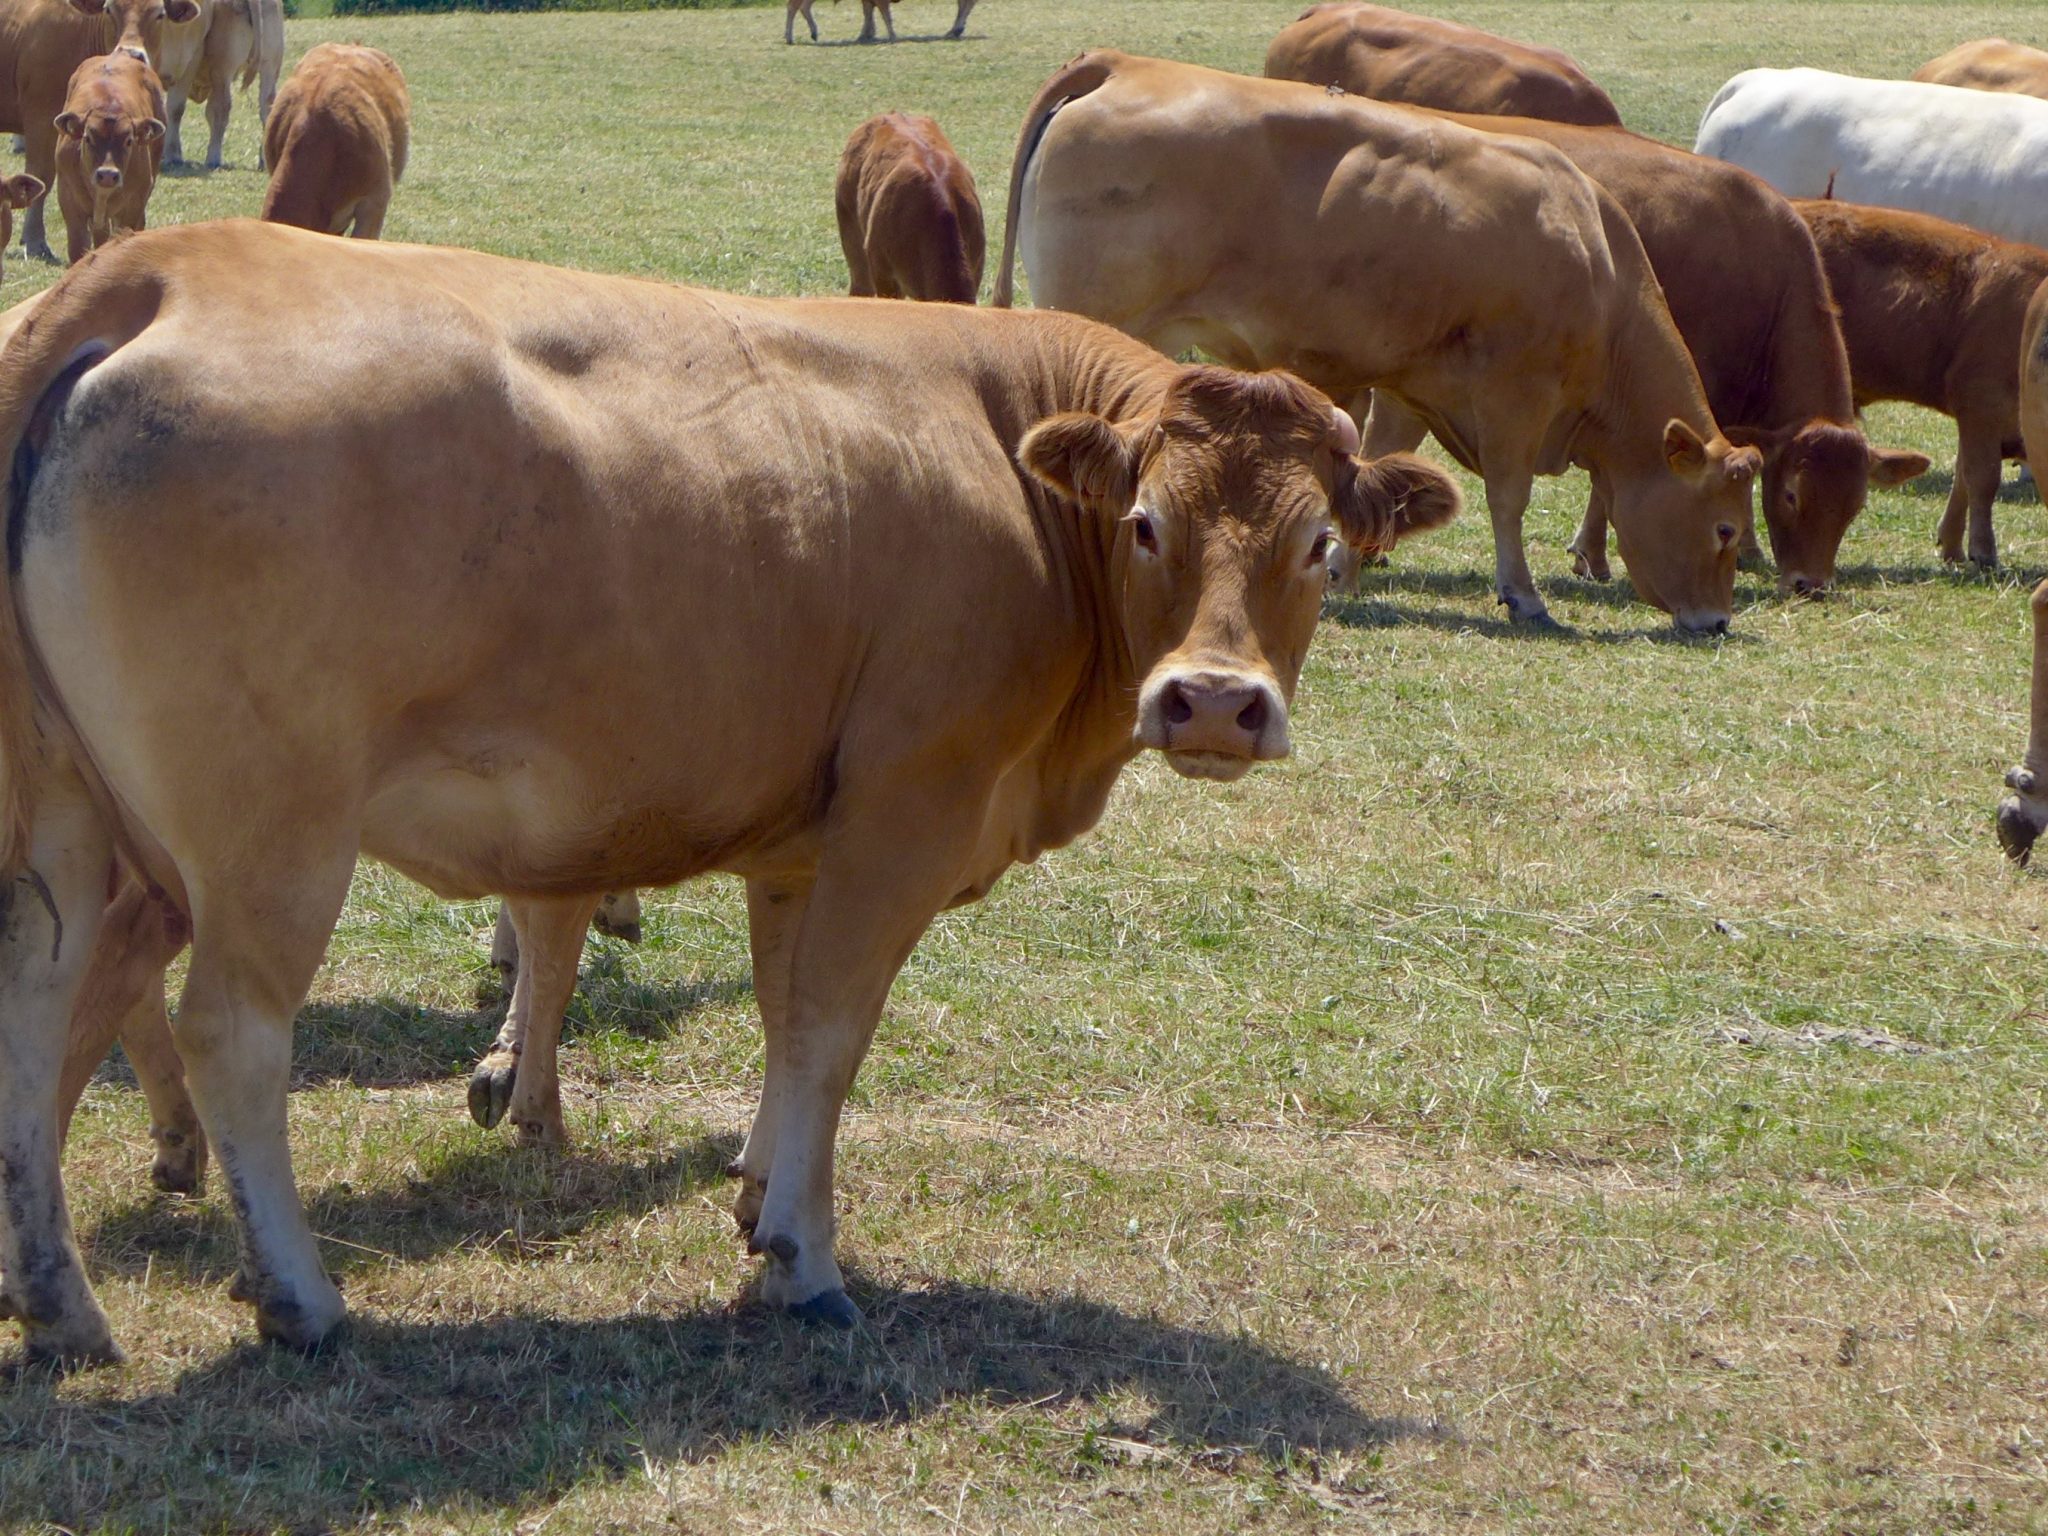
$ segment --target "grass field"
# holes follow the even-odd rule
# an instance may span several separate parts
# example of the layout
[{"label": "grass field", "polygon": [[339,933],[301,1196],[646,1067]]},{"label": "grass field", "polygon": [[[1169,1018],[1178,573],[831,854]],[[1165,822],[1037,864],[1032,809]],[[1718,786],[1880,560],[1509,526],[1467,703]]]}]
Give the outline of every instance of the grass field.
[{"label": "grass field", "polygon": [[[900,1532],[1173,1531],[1935,1532],[2048,1530],[2048,1034],[2041,939],[2048,885],[2003,867],[1987,815],[2024,737],[2027,587],[2048,568],[2048,524],[2029,490],[2007,488],[1999,576],[1945,572],[1931,549],[1955,437],[1945,420],[1883,409],[1872,436],[1934,454],[1936,474],[1872,501],[1828,603],[1793,606],[1747,575],[1726,642],[1676,643],[1653,610],[1565,574],[1583,479],[1542,482],[1529,524],[1535,572],[1566,635],[1514,633],[1494,618],[1483,516],[1416,545],[1329,614],[1303,680],[1293,761],[1226,788],[1134,768],[1096,834],[937,923],[901,978],[843,1132],[841,1253],[872,1326],[824,1337],[752,1308],[718,1170],[742,1133],[760,1071],[741,900],[722,880],[654,897],[642,949],[593,940],[564,1058],[574,1154],[527,1153],[467,1121],[462,1081],[497,1020],[480,1002],[489,918],[366,867],[301,1027],[293,1122],[302,1190],[356,1315],[345,1344],[310,1361],[255,1346],[247,1311],[226,1298],[234,1245],[218,1181],[193,1202],[148,1193],[144,1105],[118,1066],[89,1091],[67,1164],[89,1267],[134,1361],[109,1371],[0,1380],[0,1527],[153,1531]],[[394,52],[413,84],[416,150],[386,235],[761,292],[834,291],[844,284],[828,189],[839,144],[869,112],[910,106],[939,116],[999,207],[1022,103],[1056,63],[1096,43],[1253,70],[1298,0],[984,0],[965,43],[785,49],[779,11],[293,23],[290,50],[348,36]],[[1445,9],[1576,53],[1642,129],[1684,143],[1713,88],[1742,66],[1800,63],[1895,76],[1968,36],[2048,37],[2038,5],[1519,3]],[[254,212],[262,189],[245,114],[223,171],[160,185],[157,222]],[[11,304],[53,276],[14,252],[0,297]],[[942,30],[945,0],[907,0],[905,34]],[[853,4],[818,7],[829,41],[857,30]]]}]

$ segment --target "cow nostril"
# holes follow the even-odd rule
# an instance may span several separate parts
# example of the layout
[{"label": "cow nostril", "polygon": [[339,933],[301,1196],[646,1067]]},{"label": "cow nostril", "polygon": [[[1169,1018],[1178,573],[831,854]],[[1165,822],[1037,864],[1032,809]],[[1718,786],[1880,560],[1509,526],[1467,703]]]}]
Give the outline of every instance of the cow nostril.
[{"label": "cow nostril", "polygon": [[1193,710],[1179,685],[1174,683],[1167,689],[1164,705],[1166,718],[1170,724],[1184,724],[1192,718]]},{"label": "cow nostril", "polygon": [[1724,636],[1728,634],[1730,629],[1730,622],[1726,617],[1716,621],[1710,628],[1709,633],[1716,636]]},{"label": "cow nostril", "polygon": [[1263,693],[1259,693],[1239,712],[1236,718],[1240,728],[1255,735],[1262,729],[1266,721],[1268,709],[1266,698]]}]

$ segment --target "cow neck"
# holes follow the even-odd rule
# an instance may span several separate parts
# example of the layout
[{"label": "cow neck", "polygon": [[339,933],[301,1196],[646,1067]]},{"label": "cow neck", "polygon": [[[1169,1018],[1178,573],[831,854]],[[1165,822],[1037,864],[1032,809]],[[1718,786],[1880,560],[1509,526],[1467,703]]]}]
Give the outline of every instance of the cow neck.
[{"label": "cow neck", "polygon": [[1769,359],[1768,409],[1755,425],[1774,430],[1801,428],[1815,421],[1854,428],[1855,418],[1849,361],[1818,255],[1809,239],[1810,262],[1801,265],[1794,279],[1782,289],[1765,351]]},{"label": "cow neck", "polygon": [[[1719,434],[1704,388],[1653,281],[1617,330],[1602,391],[1577,432],[1573,460],[1607,473],[1614,482],[1642,481],[1668,472],[1663,447],[1665,427],[1673,417],[1682,420],[1708,440]],[[1625,518],[1630,510],[1617,499],[1613,509]]]}]

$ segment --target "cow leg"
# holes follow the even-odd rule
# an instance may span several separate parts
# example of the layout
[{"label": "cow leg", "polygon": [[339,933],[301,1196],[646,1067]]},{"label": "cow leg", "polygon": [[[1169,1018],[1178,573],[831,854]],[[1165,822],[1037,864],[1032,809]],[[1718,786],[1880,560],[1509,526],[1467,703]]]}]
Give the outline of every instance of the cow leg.
[{"label": "cow leg", "polygon": [[357,206],[351,235],[354,239],[379,239],[388,207],[390,193],[388,189],[380,196],[375,195],[366,198]]},{"label": "cow leg", "polygon": [[874,16],[875,0],[862,0],[863,12],[863,26],[856,40],[863,43],[874,42],[876,37]]},{"label": "cow leg", "polygon": [[893,23],[892,5],[891,0],[875,0],[875,4],[879,7],[888,35],[888,40],[894,42],[898,40]]},{"label": "cow leg", "polygon": [[43,765],[10,764],[11,771],[34,773],[33,812],[24,864],[0,890],[0,1318],[21,1321],[27,1357],[77,1362],[119,1359],[108,1322],[91,1290],[75,1243],[59,1166],[60,1082],[73,1009],[104,911],[111,842],[69,762]]},{"label": "cow leg", "polygon": [[229,1295],[253,1304],[261,1336],[300,1350],[317,1347],[341,1323],[345,1308],[319,1257],[294,1182],[286,1129],[292,1022],[313,980],[347,893],[353,848],[326,861],[292,859],[288,873],[193,889],[194,937],[190,969],[174,1027],[175,1042],[241,1228],[241,1264]]},{"label": "cow leg", "polygon": [[1998,839],[2007,855],[2024,866],[2029,860],[2033,846],[2048,822],[2048,580],[2044,580],[2032,593],[2033,652],[2028,742],[2022,763],[2007,773],[2006,784],[2015,792],[1997,808]]},{"label": "cow leg", "polygon": [[[809,901],[812,880],[807,876],[779,880],[750,879],[746,887],[754,991],[767,1038],[778,1038],[786,1033],[791,962],[797,934]],[[740,1155],[725,1171],[742,1182],[734,1206],[734,1218],[741,1232],[750,1237],[756,1229],[775,1155],[777,1101],[764,1092]]]},{"label": "cow leg", "polygon": [[166,92],[166,132],[162,143],[161,166],[176,166],[184,164],[181,138],[182,122],[188,102],[189,83],[181,83],[168,88]]},{"label": "cow leg", "polygon": [[[1346,407],[1362,431],[1361,456],[1369,460],[1393,452],[1412,452],[1421,446],[1429,430],[1423,419],[1395,397],[1380,391],[1360,390]],[[1345,596],[1356,592],[1359,572],[1367,561],[1361,551],[1343,540],[1336,540],[1330,557],[1330,591]],[[1381,553],[1369,563],[1386,565],[1386,556]]]},{"label": "cow leg", "polygon": [[959,0],[955,22],[946,35],[949,39],[959,39],[963,37],[968,18],[978,0]]},{"label": "cow leg", "polygon": [[473,1073],[469,1093],[471,1116],[488,1129],[508,1113],[524,1144],[565,1148],[568,1142],[560,1105],[557,1056],[564,1013],[574,991],[585,934],[600,898],[576,897],[507,899],[504,907],[518,933],[520,961],[507,1018],[493,1046]]},{"label": "cow leg", "polygon": [[1998,563],[1992,511],[2002,472],[2001,435],[1995,425],[1988,429],[1972,415],[1958,415],[1959,448],[1950,495],[1936,534],[1940,558],[1949,563],[1961,563],[1965,557],[1965,529],[1969,561],[1988,567]]},{"label": "cow leg", "polygon": [[1484,481],[1495,546],[1497,601],[1508,608],[1512,620],[1540,626],[1556,626],[1537,590],[1527,564],[1522,525],[1534,478],[1526,470],[1512,469],[1485,474]]},{"label": "cow leg", "polygon": [[1579,532],[1567,547],[1573,557],[1574,573],[1581,577],[1604,583],[1612,580],[1608,552],[1608,524],[1610,495],[1604,482],[1597,474],[1594,478]]},{"label": "cow leg", "polygon": [[789,0],[785,26],[785,44],[793,44],[793,28],[795,17],[800,13],[803,17],[809,30],[811,40],[816,43],[819,39],[819,32],[812,10],[813,0]]},{"label": "cow leg", "polygon": [[608,892],[601,898],[591,925],[600,933],[636,945],[640,943],[643,936],[643,918],[641,901],[636,889]]},{"label": "cow leg", "polygon": [[[490,962],[500,973],[503,988],[508,994],[514,987],[519,966],[520,950],[517,932],[512,920],[508,905],[501,901],[494,927],[490,951]],[[492,1121],[486,1123],[495,1124],[495,1116]]]},{"label": "cow leg", "polygon": [[166,1193],[196,1194],[203,1186],[207,1155],[206,1138],[184,1080],[183,1064],[175,1048],[165,1002],[164,979],[160,971],[147,997],[122,1020],[121,1043],[143,1091],[151,1116],[150,1134],[155,1150],[151,1171],[151,1184]]},{"label": "cow leg", "polygon": [[229,125],[233,102],[233,91],[229,73],[216,70],[214,87],[204,107],[209,127],[209,142],[205,165],[210,170],[221,168],[224,157],[224,142]]},{"label": "cow leg", "polygon": [[30,204],[23,223],[23,244],[25,257],[53,263],[56,259],[48,242],[45,224],[46,210],[56,190],[55,156],[57,135],[54,121],[45,122],[33,116],[24,124],[25,170],[42,181],[47,191]]}]

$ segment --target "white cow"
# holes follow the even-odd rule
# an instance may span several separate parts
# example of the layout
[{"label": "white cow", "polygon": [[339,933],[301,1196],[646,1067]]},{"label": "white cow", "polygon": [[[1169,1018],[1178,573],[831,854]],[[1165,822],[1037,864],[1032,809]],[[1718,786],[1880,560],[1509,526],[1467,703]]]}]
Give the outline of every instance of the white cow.
[{"label": "white cow", "polygon": [[1694,149],[1747,169],[1789,196],[1840,200],[1921,212],[2022,242],[2048,245],[2048,100],[1915,82],[1858,78],[1808,68],[1746,70],[1719,90],[1703,117]]},{"label": "white cow", "polygon": [[258,113],[259,164],[263,164],[261,142],[276,92],[284,54],[283,0],[199,0],[201,14],[193,22],[166,26],[160,71],[167,98],[168,131],[162,157],[166,165],[183,165],[182,122],[188,99],[204,102],[210,131],[205,167],[219,169],[238,76],[243,88],[259,82]]}]

